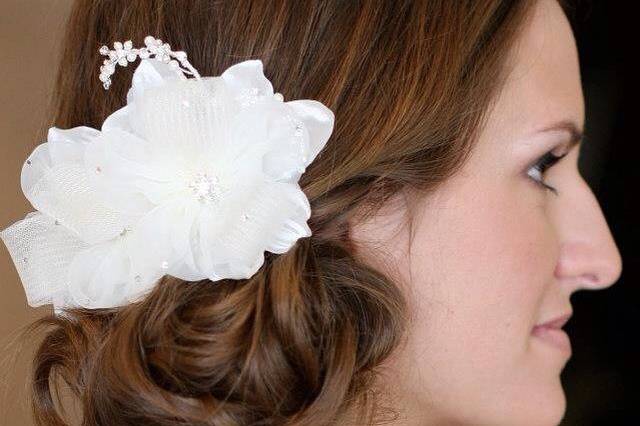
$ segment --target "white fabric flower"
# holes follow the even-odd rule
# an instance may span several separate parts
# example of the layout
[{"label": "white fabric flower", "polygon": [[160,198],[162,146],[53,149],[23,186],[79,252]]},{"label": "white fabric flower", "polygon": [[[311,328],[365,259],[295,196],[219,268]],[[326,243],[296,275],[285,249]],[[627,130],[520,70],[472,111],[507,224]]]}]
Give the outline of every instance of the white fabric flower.
[{"label": "white fabric flower", "polygon": [[22,168],[21,183],[24,194],[36,210],[0,233],[16,265],[31,306],[53,303],[56,308],[75,305],[93,308],[118,306],[142,297],[165,273],[185,280],[250,278],[263,265],[265,249],[276,254],[288,251],[299,238],[312,235],[307,223],[311,207],[297,180],[323,147],[333,130],[334,114],[324,104],[313,100],[283,101],[264,74],[261,60],[248,60],[231,66],[218,77],[191,79],[176,74],[167,63],[143,58],[135,72],[126,105],[109,116],[98,130],[83,126],[66,130],[50,128],[47,142],[37,146]]}]

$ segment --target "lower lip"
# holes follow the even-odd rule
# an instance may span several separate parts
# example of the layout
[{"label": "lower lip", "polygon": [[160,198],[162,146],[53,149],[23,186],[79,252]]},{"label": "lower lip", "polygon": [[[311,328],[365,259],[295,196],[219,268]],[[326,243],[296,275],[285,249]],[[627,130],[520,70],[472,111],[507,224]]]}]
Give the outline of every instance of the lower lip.
[{"label": "lower lip", "polygon": [[541,326],[537,326],[533,328],[532,334],[554,347],[561,350],[566,353],[570,355],[571,353],[571,343],[569,337],[564,330],[555,328],[550,328]]}]

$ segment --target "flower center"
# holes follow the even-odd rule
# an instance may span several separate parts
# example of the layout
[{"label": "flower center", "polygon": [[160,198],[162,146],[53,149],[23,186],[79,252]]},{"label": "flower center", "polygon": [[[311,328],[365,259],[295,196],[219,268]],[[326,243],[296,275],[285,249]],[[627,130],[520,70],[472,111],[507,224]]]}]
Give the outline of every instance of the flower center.
[{"label": "flower center", "polygon": [[206,203],[217,202],[220,198],[222,194],[222,189],[219,183],[217,176],[209,176],[205,173],[199,172],[194,175],[187,187],[191,188],[194,194],[201,203]]}]

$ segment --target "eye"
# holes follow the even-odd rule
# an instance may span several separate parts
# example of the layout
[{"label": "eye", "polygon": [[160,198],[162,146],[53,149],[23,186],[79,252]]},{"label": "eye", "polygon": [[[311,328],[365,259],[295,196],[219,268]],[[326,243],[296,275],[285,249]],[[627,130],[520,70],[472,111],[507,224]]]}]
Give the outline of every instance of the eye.
[{"label": "eye", "polygon": [[555,164],[562,158],[567,154],[557,156],[550,151],[549,151],[537,160],[530,168],[527,172],[527,175],[530,176],[533,181],[537,183],[544,188],[553,192],[557,195],[557,190],[544,182],[543,177],[546,170],[547,170]]}]

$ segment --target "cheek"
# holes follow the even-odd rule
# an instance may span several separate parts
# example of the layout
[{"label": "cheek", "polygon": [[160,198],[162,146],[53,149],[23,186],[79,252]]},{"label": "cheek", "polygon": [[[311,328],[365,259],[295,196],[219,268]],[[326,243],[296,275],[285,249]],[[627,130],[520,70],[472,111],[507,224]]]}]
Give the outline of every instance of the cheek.
[{"label": "cheek", "polygon": [[531,327],[535,324],[546,287],[551,281],[554,262],[553,235],[543,210],[535,206],[519,188],[475,180],[473,186],[460,186],[447,197],[433,200],[425,209],[415,236],[411,260],[413,313],[416,318],[412,332],[414,362],[427,367],[423,379],[431,394],[446,399],[449,394],[453,405],[464,394],[476,400],[479,407],[497,407],[495,398],[504,402],[504,393],[523,385],[523,373],[530,369],[529,341]]},{"label": "cheek", "polygon": [[422,282],[417,289],[423,294],[421,300],[439,301],[447,306],[446,313],[451,324],[468,325],[471,336],[492,337],[491,329],[497,336],[511,328],[515,332],[529,329],[536,319],[537,309],[546,287],[552,278],[554,262],[554,241],[552,229],[543,210],[509,187],[494,185],[489,188],[487,183],[483,189],[473,186],[460,191],[446,203],[430,210],[433,216],[423,219],[417,233],[412,254],[413,278]]}]

